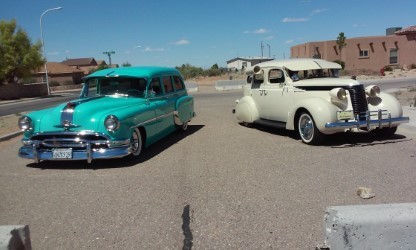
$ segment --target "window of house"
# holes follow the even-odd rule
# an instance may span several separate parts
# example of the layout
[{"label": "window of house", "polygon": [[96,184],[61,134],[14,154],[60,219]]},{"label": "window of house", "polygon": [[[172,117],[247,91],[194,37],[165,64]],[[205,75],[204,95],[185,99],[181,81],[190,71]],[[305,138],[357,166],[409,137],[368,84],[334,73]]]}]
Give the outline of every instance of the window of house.
[{"label": "window of house", "polygon": [[394,48],[395,49],[390,49],[389,62],[389,64],[397,64],[398,62],[398,49]]},{"label": "window of house", "polygon": [[359,56],[360,58],[364,58],[369,57],[369,51],[367,50],[359,50]]}]

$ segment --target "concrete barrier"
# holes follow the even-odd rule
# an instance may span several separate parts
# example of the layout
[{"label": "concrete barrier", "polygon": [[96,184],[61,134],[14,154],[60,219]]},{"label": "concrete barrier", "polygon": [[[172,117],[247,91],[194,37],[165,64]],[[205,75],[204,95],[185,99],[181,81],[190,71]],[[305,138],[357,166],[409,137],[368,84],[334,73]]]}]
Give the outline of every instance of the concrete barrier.
[{"label": "concrete barrier", "polygon": [[215,89],[219,91],[225,90],[238,89],[242,89],[246,82],[245,80],[218,80],[215,85]]},{"label": "concrete barrier", "polygon": [[3,225],[5,226],[0,226],[0,250],[30,250],[32,249],[31,245],[29,227],[28,225]]},{"label": "concrete barrier", "polygon": [[188,92],[197,92],[198,90],[198,85],[196,83],[190,82],[185,82],[185,86]]},{"label": "concrete barrier", "polygon": [[317,246],[318,249],[401,249],[416,249],[416,203],[404,203],[400,204],[363,205],[351,206],[338,206],[328,207],[325,212],[324,221],[325,242],[323,246]]}]

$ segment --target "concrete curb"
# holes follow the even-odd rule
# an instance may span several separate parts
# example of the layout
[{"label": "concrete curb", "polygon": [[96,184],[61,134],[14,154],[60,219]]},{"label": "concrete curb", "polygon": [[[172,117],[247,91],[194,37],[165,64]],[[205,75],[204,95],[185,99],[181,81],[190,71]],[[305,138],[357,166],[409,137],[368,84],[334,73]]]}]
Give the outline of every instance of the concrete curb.
[{"label": "concrete curb", "polygon": [[16,131],[18,132],[14,132],[3,136],[0,136],[0,142],[5,141],[20,135],[24,132],[22,131]]},{"label": "concrete curb", "polygon": [[410,249],[416,249],[416,203],[403,203],[399,204],[364,205],[350,206],[339,206],[327,207],[324,218],[324,224],[325,244],[322,246],[318,246],[318,249]]},{"label": "concrete curb", "polygon": [[21,249],[30,250],[32,249],[31,245],[29,227],[28,225],[3,225],[5,226],[0,226],[0,249]]}]

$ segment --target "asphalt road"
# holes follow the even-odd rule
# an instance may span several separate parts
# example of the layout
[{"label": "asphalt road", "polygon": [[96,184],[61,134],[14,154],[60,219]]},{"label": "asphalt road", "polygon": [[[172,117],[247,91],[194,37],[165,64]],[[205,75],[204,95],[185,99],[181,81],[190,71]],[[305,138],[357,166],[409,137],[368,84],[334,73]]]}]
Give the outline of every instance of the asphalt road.
[{"label": "asphalt road", "polygon": [[[306,146],[291,133],[264,128],[247,128],[239,125],[231,112],[235,99],[242,95],[241,90],[217,93],[195,93],[197,117],[191,122],[188,132],[173,134],[166,139],[146,150],[140,159],[134,161],[122,160],[96,161],[91,164],[84,162],[45,162],[34,164],[16,156],[20,137],[0,143],[0,225],[13,224],[29,224],[33,249],[256,249],[313,249],[324,241],[323,224],[324,211],[327,206],[342,205],[416,202],[416,172],[416,142],[400,133],[390,140],[378,141],[365,134],[345,134],[333,136],[322,146]],[[366,201],[356,195],[357,188],[362,186],[372,188],[376,196]]]},{"label": "asphalt road", "polygon": [[31,111],[52,107],[60,103],[66,102],[70,100],[77,99],[79,95],[79,90],[75,91],[71,91],[58,93],[55,93],[50,96],[38,98],[31,98],[22,100],[10,101],[4,101],[0,102],[0,116],[4,116],[12,114],[18,114],[22,112]]}]

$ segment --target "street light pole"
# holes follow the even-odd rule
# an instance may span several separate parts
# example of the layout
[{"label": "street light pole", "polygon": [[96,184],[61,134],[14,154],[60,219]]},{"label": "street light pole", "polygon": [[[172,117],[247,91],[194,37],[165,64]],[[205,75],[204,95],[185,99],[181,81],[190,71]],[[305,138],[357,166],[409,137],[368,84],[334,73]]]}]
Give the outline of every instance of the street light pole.
[{"label": "street light pole", "polygon": [[111,69],[111,54],[115,54],[115,51],[107,51],[109,52],[104,52],[102,53],[108,55],[109,59],[109,66]]},{"label": "street light pole", "polygon": [[44,68],[45,70],[46,81],[48,93],[48,95],[50,95],[50,91],[48,77],[47,66],[47,62],[45,54],[45,45],[43,37],[42,23],[42,19],[44,15],[45,14],[49,11],[58,10],[62,9],[62,7],[58,7],[54,8],[48,9],[41,14],[40,21],[40,26],[41,38],[43,50],[43,56],[45,60]]}]

